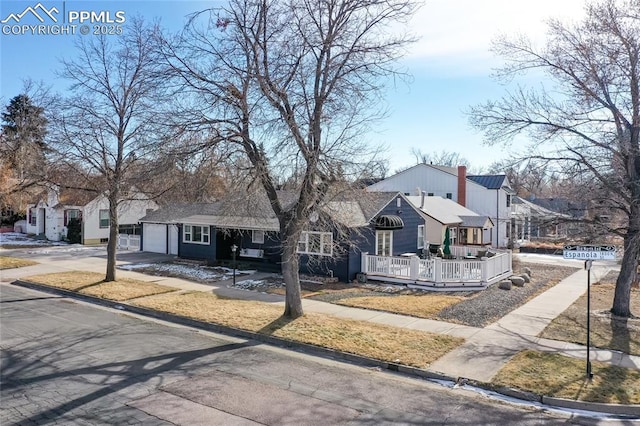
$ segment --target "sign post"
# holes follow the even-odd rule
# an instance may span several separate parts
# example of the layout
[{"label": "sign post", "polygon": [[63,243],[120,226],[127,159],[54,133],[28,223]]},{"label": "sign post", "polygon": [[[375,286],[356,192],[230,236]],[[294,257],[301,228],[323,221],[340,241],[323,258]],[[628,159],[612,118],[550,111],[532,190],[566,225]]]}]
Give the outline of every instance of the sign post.
[{"label": "sign post", "polygon": [[586,374],[589,381],[591,381],[593,377],[592,368],[590,358],[590,273],[593,261],[591,260],[585,260],[585,268],[587,271],[587,338],[586,342],[587,348]]},{"label": "sign post", "polygon": [[565,245],[563,252],[563,258],[568,259],[585,260],[584,266],[587,271],[587,333],[586,343],[587,349],[586,373],[588,381],[593,378],[592,367],[590,359],[590,274],[593,260],[616,260],[616,247],[612,245]]}]

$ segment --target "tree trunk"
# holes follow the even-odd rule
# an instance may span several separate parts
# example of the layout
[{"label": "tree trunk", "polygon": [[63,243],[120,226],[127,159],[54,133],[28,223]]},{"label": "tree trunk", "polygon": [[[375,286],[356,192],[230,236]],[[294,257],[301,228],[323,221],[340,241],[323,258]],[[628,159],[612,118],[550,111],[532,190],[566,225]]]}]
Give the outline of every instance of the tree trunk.
[{"label": "tree trunk", "polygon": [[299,277],[299,258],[297,252],[297,238],[295,242],[287,241],[293,239],[283,234],[282,272],[286,288],[286,292],[284,317],[294,319],[300,317],[304,314],[302,306],[300,282]]},{"label": "tree trunk", "polygon": [[109,199],[109,237],[107,247],[107,265],[105,281],[110,282],[116,280],[116,253],[118,233],[117,198],[115,200],[110,194]]},{"label": "tree trunk", "polygon": [[[611,311],[613,315],[626,318],[631,317],[630,305],[631,289],[632,284],[636,277],[636,272],[638,264],[638,255],[640,251],[640,233],[633,222],[638,222],[640,218],[640,210],[636,214],[639,215],[638,219],[630,218],[630,224],[629,229],[624,239],[624,253],[621,265],[621,269],[616,283],[613,304]],[[632,207],[632,215],[636,209]]]}]

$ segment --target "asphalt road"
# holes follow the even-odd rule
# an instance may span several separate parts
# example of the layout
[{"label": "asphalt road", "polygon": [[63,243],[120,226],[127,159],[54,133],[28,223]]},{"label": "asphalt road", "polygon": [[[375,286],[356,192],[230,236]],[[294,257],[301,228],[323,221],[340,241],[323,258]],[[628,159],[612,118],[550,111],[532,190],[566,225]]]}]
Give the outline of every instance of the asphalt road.
[{"label": "asphalt road", "polygon": [[452,389],[438,384],[297,353],[260,344],[134,317],[128,314],[0,283],[1,409],[0,424],[56,424],[235,425],[266,424],[270,425],[397,424],[521,425],[575,423],[580,421],[530,408],[495,401],[464,389]]}]

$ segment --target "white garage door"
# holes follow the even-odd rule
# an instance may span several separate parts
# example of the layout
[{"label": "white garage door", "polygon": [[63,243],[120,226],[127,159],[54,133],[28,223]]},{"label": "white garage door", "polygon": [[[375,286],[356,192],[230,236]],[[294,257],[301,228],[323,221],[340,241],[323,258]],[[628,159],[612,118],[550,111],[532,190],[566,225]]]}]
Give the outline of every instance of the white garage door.
[{"label": "white garage door", "polygon": [[166,253],[167,240],[166,231],[166,225],[160,224],[155,224],[143,223],[143,251],[157,253]]}]

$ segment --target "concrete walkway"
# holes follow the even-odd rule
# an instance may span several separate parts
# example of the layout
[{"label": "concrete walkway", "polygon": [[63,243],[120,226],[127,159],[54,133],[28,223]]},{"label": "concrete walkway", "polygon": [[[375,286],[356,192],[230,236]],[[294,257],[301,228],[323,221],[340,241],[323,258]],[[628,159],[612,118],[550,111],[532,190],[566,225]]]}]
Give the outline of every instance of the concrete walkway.
[{"label": "concrete walkway", "polygon": [[[464,338],[466,342],[429,366],[429,370],[456,377],[463,377],[480,381],[489,382],[504,364],[517,352],[527,349],[558,353],[586,360],[586,346],[536,337],[552,320],[566,309],[586,291],[586,271],[579,270],[550,289],[485,328],[478,328],[433,320],[337,305],[303,298],[303,307],[305,311],[325,314],[337,317],[365,321],[397,327],[449,335]],[[284,296],[269,294],[229,287],[231,280],[220,281],[212,284],[203,284],[177,278],[152,276],[130,271],[118,270],[119,277],[128,277],[173,287],[184,290],[211,292],[225,297],[248,300],[255,300],[284,306]],[[36,255],[30,257],[41,263],[33,266],[2,271],[0,278],[4,281],[10,281],[30,275],[71,270],[80,270],[104,273],[105,259],[100,257],[90,257],[59,259]],[[591,349],[591,359],[640,370],[640,356],[632,356],[615,351]],[[593,267],[591,282],[595,282],[609,271],[611,267]],[[245,279],[258,280],[273,274],[259,273],[235,277],[238,282]],[[117,264],[125,264],[130,262],[120,260]]]}]

